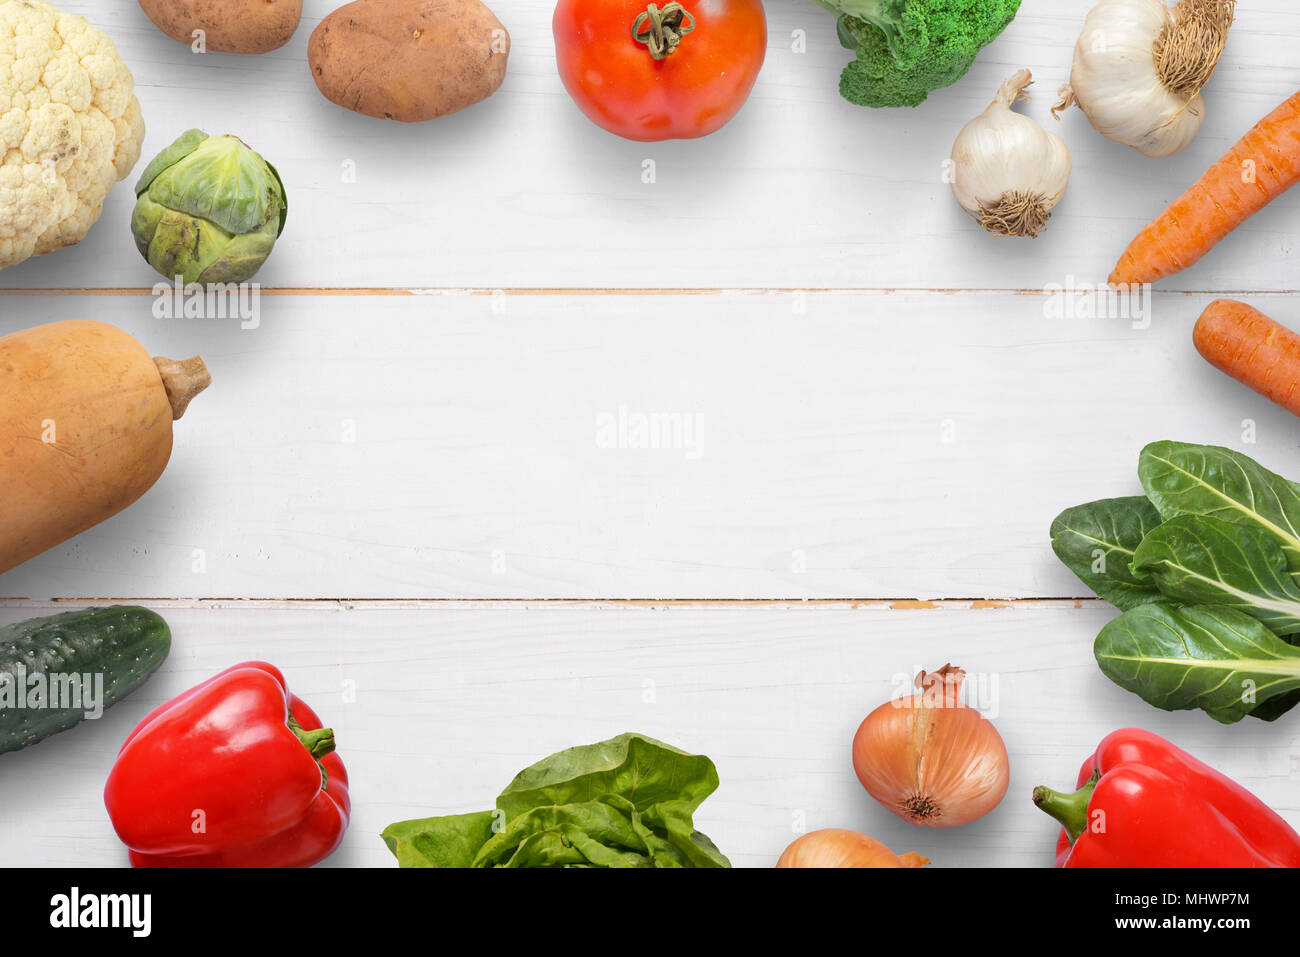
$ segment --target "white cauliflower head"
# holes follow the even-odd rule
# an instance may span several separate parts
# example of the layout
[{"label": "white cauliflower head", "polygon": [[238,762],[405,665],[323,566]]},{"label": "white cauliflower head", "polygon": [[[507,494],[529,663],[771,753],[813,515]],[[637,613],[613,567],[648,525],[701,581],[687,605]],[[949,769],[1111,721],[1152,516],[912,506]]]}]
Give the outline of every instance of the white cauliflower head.
[{"label": "white cauliflower head", "polygon": [[103,202],[113,185],[128,174],[138,159],[145,129],[132,77],[111,40],[81,17],[65,14],[44,0],[0,0],[0,269],[81,241],[100,216]]}]

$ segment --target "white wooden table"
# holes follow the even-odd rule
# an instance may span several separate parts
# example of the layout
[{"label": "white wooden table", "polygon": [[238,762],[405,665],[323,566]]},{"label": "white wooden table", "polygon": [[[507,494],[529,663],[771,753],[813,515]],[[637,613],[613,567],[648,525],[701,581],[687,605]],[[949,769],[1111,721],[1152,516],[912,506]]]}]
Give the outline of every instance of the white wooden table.
[{"label": "white wooden table", "polygon": [[[1300,9],[1288,0],[1246,1],[1208,96],[1209,118],[1192,149],[1157,162],[1103,140],[1075,110],[1058,127],[1073,151],[1076,175],[1046,235],[1034,242],[997,241],[966,220],[949,195],[940,166],[956,132],[1012,70],[1029,65],[1039,82],[1027,112],[1044,123],[1089,2],[1033,0],[963,81],[914,111],[863,111],[839,99],[833,18],[805,0],[769,0],[769,59],[748,107],[707,141],[645,145],[621,141],[589,125],[567,98],[554,71],[549,2],[494,0],[515,41],[506,86],[486,104],[416,127],[366,119],[324,102],[306,72],[306,38],[334,3],[313,0],[293,42],[266,57],[198,56],[160,34],[132,2],[63,0],[112,35],[133,71],[148,125],[147,158],[188,127],[238,134],[278,166],[290,190],[289,228],[262,273],[261,324],[153,318],[152,273],[127,238],[133,176],[112,194],[101,222],[81,245],[0,273],[0,333],[74,316],[117,323],[159,354],[205,354],[216,382],[183,420],[169,471],[137,506],[0,579],[0,623],[104,599],[144,602],[167,616],[176,637],[169,662],[142,690],[97,721],[0,760],[0,864],[123,865],[99,795],[118,744],[146,710],[233,662],[265,657],[334,725],[354,783],[354,823],[333,865],[391,865],[377,832],[394,819],[487,808],[516,770],[555,750],[636,729],[715,758],[723,784],[696,819],[737,865],[770,866],[798,827],[849,826],[944,865],[1048,865],[1056,829],[1028,800],[1035,783],[1065,786],[1105,732],[1146,726],[1223,768],[1300,826],[1300,718],[1223,728],[1201,713],[1160,713],[1106,681],[1091,659],[1091,639],[1112,614],[1052,557],[1046,528],[1064,506],[1135,491],[1138,448],[1161,437],[1237,446],[1283,474],[1300,475],[1296,420],[1209,369],[1192,351],[1189,328],[1204,303],[1224,292],[1248,297],[1282,320],[1300,323],[1292,254],[1300,195],[1277,202],[1195,268],[1161,286],[1148,328],[1118,319],[1049,318],[1042,290],[1049,283],[1100,282],[1134,232],[1299,83]],[[953,832],[910,827],[875,805],[853,778],[848,748],[856,723],[895,689],[895,676],[951,661],[997,680],[997,724],[1013,757],[1011,792],[995,813]],[[683,427],[668,448],[639,448],[617,429],[643,415]]]}]

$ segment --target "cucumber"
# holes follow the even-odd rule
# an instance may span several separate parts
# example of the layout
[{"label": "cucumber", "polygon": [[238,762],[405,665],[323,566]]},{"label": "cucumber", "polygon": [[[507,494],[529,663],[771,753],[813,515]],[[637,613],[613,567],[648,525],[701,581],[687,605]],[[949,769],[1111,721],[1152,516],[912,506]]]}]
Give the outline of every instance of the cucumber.
[{"label": "cucumber", "polygon": [[132,693],[161,665],[170,650],[171,632],[162,617],[139,606],[114,606],[79,610],[20,622],[0,628],[0,753],[21,749],[72,727]]}]

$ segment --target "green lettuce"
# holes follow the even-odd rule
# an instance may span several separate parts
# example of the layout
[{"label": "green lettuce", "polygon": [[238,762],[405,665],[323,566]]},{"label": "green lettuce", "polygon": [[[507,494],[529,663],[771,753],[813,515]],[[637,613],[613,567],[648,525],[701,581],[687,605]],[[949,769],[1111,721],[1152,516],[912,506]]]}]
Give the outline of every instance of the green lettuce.
[{"label": "green lettuce", "polygon": [[495,810],[398,822],[386,828],[381,836],[402,867],[730,867],[729,861],[707,837],[693,828],[693,813],[719,785],[717,770],[709,758],[684,752],[643,735],[627,733],[606,741],[561,751],[520,772],[498,798]]}]

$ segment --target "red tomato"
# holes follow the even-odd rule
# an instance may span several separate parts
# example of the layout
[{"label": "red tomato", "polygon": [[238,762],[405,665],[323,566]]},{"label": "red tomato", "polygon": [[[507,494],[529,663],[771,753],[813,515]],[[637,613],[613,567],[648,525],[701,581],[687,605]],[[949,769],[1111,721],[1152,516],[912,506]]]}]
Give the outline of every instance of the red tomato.
[{"label": "red tomato", "polygon": [[733,117],[748,98],[764,60],[766,48],[766,20],[761,0],[683,0],[679,3],[652,4],[645,0],[559,0],[553,20],[559,71],[565,87],[583,112],[602,128],[631,140],[644,141],[701,137],[716,131]]}]

